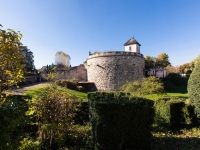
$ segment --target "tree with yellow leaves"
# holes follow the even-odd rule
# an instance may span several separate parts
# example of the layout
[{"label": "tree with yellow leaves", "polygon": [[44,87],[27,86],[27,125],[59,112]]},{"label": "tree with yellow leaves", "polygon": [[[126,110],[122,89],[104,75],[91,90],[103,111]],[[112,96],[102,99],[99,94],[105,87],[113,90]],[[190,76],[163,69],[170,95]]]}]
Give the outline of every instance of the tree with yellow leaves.
[{"label": "tree with yellow leaves", "polygon": [[[22,37],[22,35],[19,31],[17,32],[11,29],[4,30],[0,29],[0,93],[4,90],[10,87],[14,86],[23,79],[24,75],[23,71],[22,58],[23,57],[21,49],[22,47],[22,45],[20,41]],[[1,23],[0,26],[2,27]]]}]

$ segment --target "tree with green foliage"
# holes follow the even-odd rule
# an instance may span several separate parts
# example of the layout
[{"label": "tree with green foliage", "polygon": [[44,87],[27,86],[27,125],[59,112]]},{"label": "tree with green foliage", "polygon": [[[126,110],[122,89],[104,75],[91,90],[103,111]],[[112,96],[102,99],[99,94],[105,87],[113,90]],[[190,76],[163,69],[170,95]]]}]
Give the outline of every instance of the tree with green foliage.
[{"label": "tree with green foliage", "polygon": [[181,73],[184,74],[189,70],[191,70],[191,64],[190,63],[186,63],[181,65],[180,66],[179,68]]},{"label": "tree with green foliage", "polygon": [[166,67],[171,64],[169,61],[169,57],[166,53],[162,53],[160,54],[159,54],[157,58],[159,61],[159,65],[162,67]]},{"label": "tree with green foliage", "polygon": [[145,67],[146,71],[150,72],[149,71],[154,67],[154,62],[152,57],[150,56],[146,56],[144,57],[145,59]]},{"label": "tree with green foliage", "polygon": [[161,69],[162,67],[163,75],[163,79],[164,77],[164,68],[171,64],[169,61],[169,57],[166,53],[163,53],[159,54],[157,58],[158,60],[158,64],[160,67]]},{"label": "tree with green foliage", "polygon": [[198,61],[195,67],[190,76],[188,83],[188,93],[191,103],[195,108],[195,112],[196,112],[198,118],[200,119],[200,61]]},{"label": "tree with green foliage", "polygon": [[19,31],[17,32],[11,29],[5,30],[0,29],[0,63],[1,61],[0,68],[0,93],[7,88],[15,85],[23,79],[24,75],[22,61],[22,57],[23,57],[21,49],[22,47],[22,45],[20,41],[22,37],[22,35]]},{"label": "tree with green foliage", "polygon": [[156,74],[161,68],[163,71],[163,75],[164,73],[164,69],[162,68],[166,67],[171,64],[169,61],[169,57],[166,53],[162,53],[157,56],[158,57],[145,56],[145,69],[149,71],[152,69],[153,71],[153,75],[156,76]]},{"label": "tree with green foliage", "polygon": [[22,65],[23,63],[26,74],[28,72],[34,72],[35,70],[34,61],[34,57],[33,52],[28,49],[27,46],[22,46],[22,50],[23,54]]}]

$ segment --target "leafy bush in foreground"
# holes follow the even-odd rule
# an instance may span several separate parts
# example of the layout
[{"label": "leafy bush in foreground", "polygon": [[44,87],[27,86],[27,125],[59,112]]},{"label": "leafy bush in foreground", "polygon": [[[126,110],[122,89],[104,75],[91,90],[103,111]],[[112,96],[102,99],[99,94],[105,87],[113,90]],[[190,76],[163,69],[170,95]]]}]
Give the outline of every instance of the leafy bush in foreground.
[{"label": "leafy bush in foreground", "polygon": [[90,126],[85,125],[81,126],[77,126],[74,122],[73,118],[75,117],[75,112],[76,114],[79,104],[80,104],[76,97],[73,96],[68,93],[62,88],[54,84],[51,84],[42,91],[38,96],[33,102],[33,107],[30,109],[29,114],[33,114],[33,116],[37,120],[36,124],[38,124],[38,138],[37,138],[41,144],[41,148],[44,149],[54,149],[63,148],[70,145],[83,147],[87,145],[87,141],[89,141],[90,130]]},{"label": "leafy bush in foreground", "polygon": [[19,145],[20,137],[24,134],[26,126],[29,121],[29,119],[26,115],[26,111],[27,111],[29,106],[28,102],[30,99],[29,97],[17,95],[14,96],[0,95],[0,149],[16,149]]}]

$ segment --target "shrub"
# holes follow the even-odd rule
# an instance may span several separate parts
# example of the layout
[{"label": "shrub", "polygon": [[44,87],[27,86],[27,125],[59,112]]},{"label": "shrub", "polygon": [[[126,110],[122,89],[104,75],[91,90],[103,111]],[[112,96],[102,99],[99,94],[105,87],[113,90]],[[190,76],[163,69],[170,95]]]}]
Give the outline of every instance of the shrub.
[{"label": "shrub", "polygon": [[87,123],[85,124],[89,123],[89,113],[88,102],[83,102],[85,101],[81,102],[80,101],[80,105],[78,105],[78,109],[75,113],[75,115],[73,119],[75,122],[75,124],[85,125],[83,124]]},{"label": "shrub", "polygon": [[17,149],[18,145],[19,147],[19,142],[20,138],[24,133],[25,127],[26,129],[26,125],[29,121],[29,119],[26,115],[26,111],[27,111],[29,106],[28,102],[30,99],[29,97],[25,96],[16,95],[12,96],[10,95],[8,96],[4,95],[0,95],[0,149]]},{"label": "shrub", "polygon": [[91,149],[92,143],[91,145],[92,141],[91,135],[92,136],[91,128],[90,124],[86,124],[88,125],[75,125],[66,133],[65,144],[66,146],[67,144],[67,148],[74,149],[74,150],[79,149]]},{"label": "shrub", "polygon": [[55,144],[58,144],[59,146],[64,145],[64,138],[65,134],[64,133],[68,130],[70,130],[72,123],[73,125],[72,117],[74,116],[74,112],[76,111],[77,104],[75,100],[75,97],[71,96],[67,93],[62,92],[61,89],[59,91],[56,85],[51,85],[47,87],[46,87],[44,91],[39,94],[37,98],[33,102],[33,109],[35,113],[34,117],[35,116],[39,121],[38,132],[40,133],[39,138],[41,139],[42,147],[44,148],[48,148],[45,144],[49,146],[49,149],[53,148]]},{"label": "shrub", "polygon": [[142,93],[142,83],[138,81],[133,81],[135,82],[130,82],[124,85],[123,85],[121,89],[123,90],[121,91],[128,92],[132,92],[138,95],[141,95]]},{"label": "shrub", "polygon": [[154,76],[151,76],[147,78],[143,78],[143,80],[141,82],[137,81],[131,82],[126,84],[121,87],[122,91],[127,92],[131,92],[135,94],[135,95],[152,94],[160,94],[164,93],[164,88],[163,84],[160,79],[159,79]]},{"label": "shrub", "polygon": [[78,89],[77,88],[77,84],[78,84],[77,80],[67,81],[69,80],[56,80],[55,83],[60,86],[64,87],[74,90]]},{"label": "shrub", "polygon": [[188,83],[188,93],[191,103],[195,108],[195,112],[196,112],[198,118],[200,118],[200,61],[198,61],[195,67],[190,76]]},{"label": "shrub", "polygon": [[21,141],[20,142],[21,144],[18,149],[21,150],[40,150],[40,146],[42,146],[39,144],[42,144],[38,141],[34,141],[33,139],[25,138]]},{"label": "shrub", "polygon": [[154,76],[149,76],[151,77],[145,78],[143,79],[142,84],[142,90],[144,94],[160,94],[164,93],[164,87],[162,81],[158,78],[157,78]]},{"label": "shrub", "polygon": [[178,86],[181,84],[181,75],[178,73],[169,73],[167,77],[168,81],[172,83],[173,85]]},{"label": "shrub", "polygon": [[150,147],[151,130],[151,126],[153,122],[154,111],[153,110],[153,101],[141,98],[134,97],[130,97],[130,94],[124,93],[115,93],[98,92],[94,93],[88,93],[90,115],[90,119],[92,124],[93,138],[93,147],[96,149],[149,149]]},{"label": "shrub", "polygon": [[62,88],[54,84],[51,84],[43,90],[33,102],[33,106],[30,110],[30,113],[32,113],[38,122],[37,121],[38,127],[38,139],[41,144],[41,149],[56,149],[65,147],[66,145],[81,146],[81,147],[86,146],[87,142],[88,140],[89,142],[89,126],[85,125],[76,125],[74,119],[77,112],[80,105],[80,103],[75,96],[69,94]]},{"label": "shrub", "polygon": [[184,126],[188,124],[191,124],[191,126],[194,122],[194,112],[190,104],[186,104],[185,101],[185,99],[175,98],[159,98],[154,104],[155,114],[154,123],[160,127],[161,128],[166,128],[179,129]]}]

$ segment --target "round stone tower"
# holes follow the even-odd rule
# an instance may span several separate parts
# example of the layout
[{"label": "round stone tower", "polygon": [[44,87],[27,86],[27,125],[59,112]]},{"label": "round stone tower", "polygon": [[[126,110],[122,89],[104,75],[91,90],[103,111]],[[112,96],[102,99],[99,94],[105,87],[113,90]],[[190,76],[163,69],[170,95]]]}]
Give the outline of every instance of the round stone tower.
[{"label": "round stone tower", "polygon": [[[120,51],[114,51],[110,52],[105,52],[93,54],[89,56],[85,63],[85,66],[87,70],[87,74],[88,82],[94,82],[98,90],[109,91],[113,91],[118,90],[122,87],[121,86],[128,82],[129,82],[142,79],[144,76],[144,69],[145,63],[143,55],[138,52],[138,51],[134,52]],[[129,44],[133,47],[132,45],[134,45],[133,38],[131,38]],[[128,41],[124,44],[125,48],[127,46],[126,44]],[[140,45],[138,42],[134,44]]]}]

